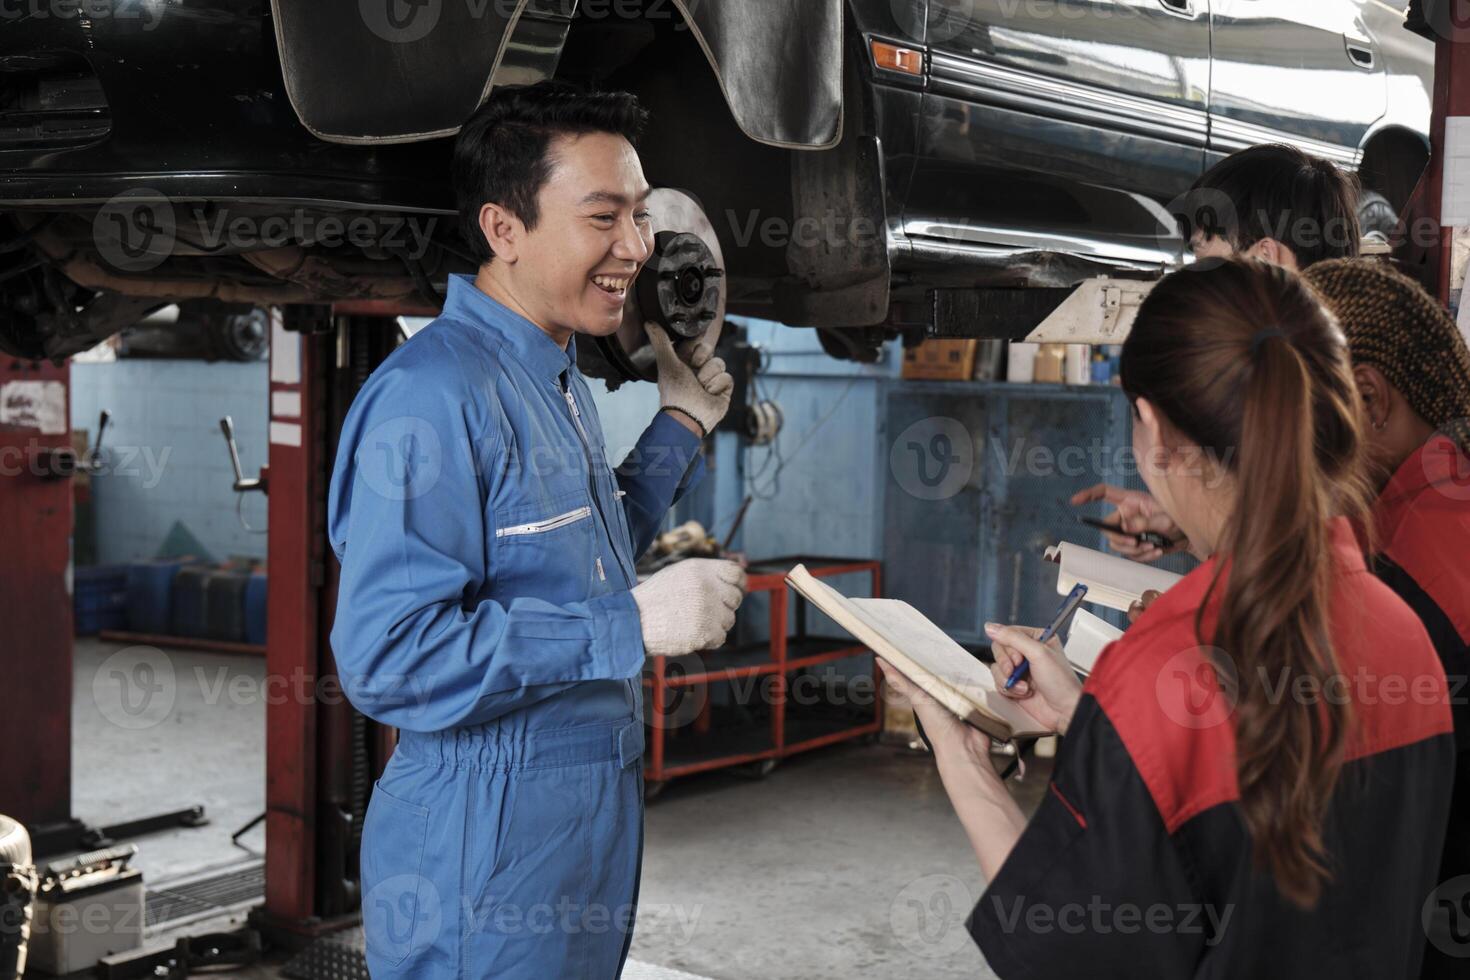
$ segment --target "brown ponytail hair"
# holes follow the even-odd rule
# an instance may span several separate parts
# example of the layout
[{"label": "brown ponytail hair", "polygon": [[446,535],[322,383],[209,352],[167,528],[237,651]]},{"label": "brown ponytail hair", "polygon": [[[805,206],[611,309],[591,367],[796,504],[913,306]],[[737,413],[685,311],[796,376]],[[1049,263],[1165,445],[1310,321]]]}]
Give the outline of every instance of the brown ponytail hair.
[{"label": "brown ponytail hair", "polygon": [[[1363,516],[1371,499],[1363,476],[1359,411],[1345,339],[1335,320],[1298,277],[1282,268],[1232,259],[1201,264],[1164,279],[1144,302],[1121,356],[1121,384],[1132,399],[1146,399],[1159,411],[1166,444],[1176,435],[1236,480],[1237,497],[1218,546],[1216,574],[1195,622],[1200,641],[1225,652],[1237,681],[1235,734],[1239,801],[1258,867],[1271,874],[1284,897],[1305,908],[1315,903],[1328,873],[1321,828],[1342,764],[1351,712],[1341,699],[1322,698],[1320,703],[1272,702],[1266,680],[1293,688],[1300,676],[1314,678],[1321,692],[1338,670],[1328,627],[1333,570],[1328,521],[1337,515]],[[1214,636],[1203,637],[1203,609],[1223,586]]]}]

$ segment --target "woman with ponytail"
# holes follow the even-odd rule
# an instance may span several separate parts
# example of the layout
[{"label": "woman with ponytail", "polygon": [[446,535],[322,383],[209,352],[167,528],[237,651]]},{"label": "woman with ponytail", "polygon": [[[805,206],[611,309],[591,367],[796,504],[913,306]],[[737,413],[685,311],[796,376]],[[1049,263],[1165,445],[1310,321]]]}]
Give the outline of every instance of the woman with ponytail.
[{"label": "woman with ponytail", "polygon": [[1151,605],[1080,686],[1056,643],[1042,646],[1028,629],[988,626],[1001,682],[1025,656],[1030,674],[1009,693],[1038,721],[1066,734],[1051,785],[1028,823],[990,764],[989,742],[886,668],[891,686],[912,701],[933,743],[940,773],[989,882],[968,927],[1000,977],[1260,978],[1310,976],[1380,978],[1416,976],[1424,949],[1420,912],[1435,885],[1455,754],[1445,678],[1425,630],[1411,610],[1368,571],[1352,524],[1369,506],[1358,405],[1343,332],[1302,281],[1288,270],[1247,260],[1203,264],[1163,280],[1142,306],[1122,356],[1122,384],[1134,407],[1134,449],[1150,492],[1206,561]]}]

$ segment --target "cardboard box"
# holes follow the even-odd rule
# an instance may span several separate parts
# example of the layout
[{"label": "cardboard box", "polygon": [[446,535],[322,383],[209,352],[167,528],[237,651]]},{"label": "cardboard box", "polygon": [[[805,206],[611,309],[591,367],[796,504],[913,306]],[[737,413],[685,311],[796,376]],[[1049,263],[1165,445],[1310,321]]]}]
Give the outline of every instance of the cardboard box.
[{"label": "cardboard box", "polygon": [[928,339],[917,347],[905,350],[901,377],[911,380],[970,380],[974,375],[976,357],[979,341],[972,339]]}]

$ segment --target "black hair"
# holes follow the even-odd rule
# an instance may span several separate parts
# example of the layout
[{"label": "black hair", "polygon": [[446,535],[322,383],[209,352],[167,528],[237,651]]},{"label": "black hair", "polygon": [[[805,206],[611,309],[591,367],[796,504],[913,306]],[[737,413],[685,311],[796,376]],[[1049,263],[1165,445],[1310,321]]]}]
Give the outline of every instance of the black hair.
[{"label": "black hair", "polygon": [[476,261],[482,265],[493,260],[493,253],[479,227],[479,213],[484,204],[493,201],[515,214],[530,230],[539,221],[538,194],[550,176],[552,163],[547,152],[554,136],[599,133],[621,135],[635,146],[648,117],[634,95],[626,92],[594,92],[561,81],[547,81],[528,86],[498,87],[461,127],[453,152],[452,179],[461,232]]},{"label": "black hair", "polygon": [[1357,178],[1339,169],[1332,163],[1289,145],[1267,144],[1248,148],[1229,156],[1199,178],[1184,199],[1188,205],[1174,208],[1186,241],[1196,232],[1223,239],[1239,252],[1247,251],[1261,240],[1272,238],[1291,248],[1301,269],[1327,259],[1356,257],[1360,252],[1361,229],[1357,214],[1360,189]]}]

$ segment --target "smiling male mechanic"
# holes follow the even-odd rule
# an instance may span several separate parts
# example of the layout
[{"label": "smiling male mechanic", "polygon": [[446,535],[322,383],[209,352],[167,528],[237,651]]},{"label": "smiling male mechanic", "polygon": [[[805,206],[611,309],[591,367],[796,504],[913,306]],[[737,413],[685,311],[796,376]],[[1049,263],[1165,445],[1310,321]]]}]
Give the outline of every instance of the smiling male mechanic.
[{"label": "smiling male mechanic", "polygon": [[656,325],[648,329],[657,355],[661,409],[616,474],[605,462],[603,435],[588,387],[576,367],[574,335],[604,336],[618,329],[627,290],[653,248],[646,183],[634,143],[646,115],[628,93],[593,94],[547,83],[495,92],[461,129],[454,153],[453,176],[463,233],[481,262],[477,277],[453,276],[442,315],[386,359],[355,399],[344,426],[330,494],[329,534],[343,567],[332,644],[345,689],[358,710],[401,731],[398,745],[372,796],[363,829],[361,871],[368,965],[374,978],[611,978],[619,975],[631,937],[642,851],[642,668],[646,654],[685,654],[721,644],[743,596],[744,572],[733,562],[688,559],[638,583],[633,566],[671,504],[702,474],[701,439],[727,412],[733,383],[722,362],[703,347],[677,349]]}]

